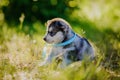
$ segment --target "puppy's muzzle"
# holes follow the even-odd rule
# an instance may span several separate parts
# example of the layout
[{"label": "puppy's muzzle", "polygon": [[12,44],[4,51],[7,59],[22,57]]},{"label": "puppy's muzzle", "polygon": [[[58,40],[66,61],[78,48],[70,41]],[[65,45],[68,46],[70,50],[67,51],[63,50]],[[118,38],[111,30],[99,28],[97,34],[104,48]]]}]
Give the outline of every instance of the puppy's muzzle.
[{"label": "puppy's muzzle", "polygon": [[45,42],[47,40],[45,36],[43,39]]}]

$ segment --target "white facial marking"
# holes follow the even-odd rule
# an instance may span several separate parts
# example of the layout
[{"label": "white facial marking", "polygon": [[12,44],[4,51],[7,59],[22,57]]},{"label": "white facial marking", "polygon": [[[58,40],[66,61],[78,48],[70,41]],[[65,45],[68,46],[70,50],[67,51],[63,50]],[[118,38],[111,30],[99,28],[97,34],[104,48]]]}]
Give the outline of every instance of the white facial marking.
[{"label": "white facial marking", "polygon": [[50,26],[49,31],[52,31],[54,29],[51,27]]},{"label": "white facial marking", "polygon": [[62,32],[61,31],[57,32],[54,36],[50,36],[48,33],[46,36],[46,42],[51,43],[59,43],[63,41],[64,40],[64,36]]}]

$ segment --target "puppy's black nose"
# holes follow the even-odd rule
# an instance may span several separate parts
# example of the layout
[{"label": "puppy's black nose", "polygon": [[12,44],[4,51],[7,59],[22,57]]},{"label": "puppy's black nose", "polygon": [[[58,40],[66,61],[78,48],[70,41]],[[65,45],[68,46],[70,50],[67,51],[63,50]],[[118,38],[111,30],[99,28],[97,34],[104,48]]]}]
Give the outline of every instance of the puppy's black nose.
[{"label": "puppy's black nose", "polygon": [[46,37],[42,38],[46,41]]}]

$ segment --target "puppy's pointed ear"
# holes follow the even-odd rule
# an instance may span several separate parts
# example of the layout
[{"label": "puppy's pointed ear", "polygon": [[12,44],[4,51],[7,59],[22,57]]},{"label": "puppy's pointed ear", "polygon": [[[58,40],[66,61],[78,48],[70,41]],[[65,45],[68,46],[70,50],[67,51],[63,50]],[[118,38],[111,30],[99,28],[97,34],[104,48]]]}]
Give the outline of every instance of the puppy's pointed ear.
[{"label": "puppy's pointed ear", "polygon": [[68,25],[64,23],[63,22],[61,27],[60,27],[63,31],[68,32],[69,28],[69,25]]},{"label": "puppy's pointed ear", "polygon": [[49,19],[46,23],[45,21],[45,26],[47,26],[50,22],[50,21]]},{"label": "puppy's pointed ear", "polygon": [[64,25],[60,27],[64,30],[62,31],[68,32],[69,28],[69,26],[68,25]]}]

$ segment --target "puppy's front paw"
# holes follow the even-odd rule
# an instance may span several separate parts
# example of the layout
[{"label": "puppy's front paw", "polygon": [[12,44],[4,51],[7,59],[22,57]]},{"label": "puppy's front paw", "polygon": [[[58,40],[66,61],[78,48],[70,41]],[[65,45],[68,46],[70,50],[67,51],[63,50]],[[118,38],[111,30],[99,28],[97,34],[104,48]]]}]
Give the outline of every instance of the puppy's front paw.
[{"label": "puppy's front paw", "polygon": [[60,57],[56,57],[55,61],[57,62],[55,63],[59,63],[62,62],[62,56],[58,56]]}]

